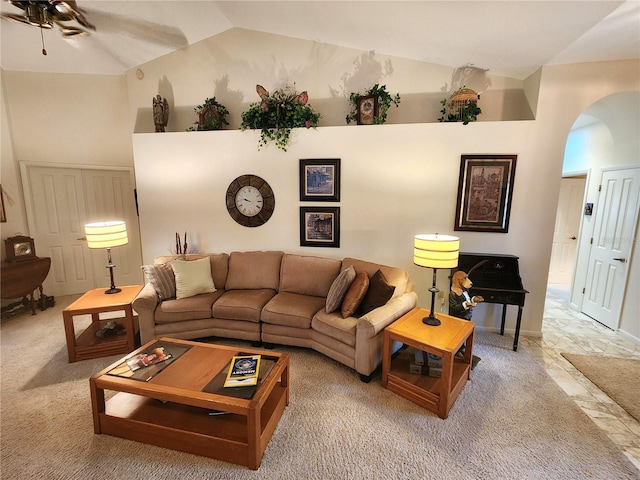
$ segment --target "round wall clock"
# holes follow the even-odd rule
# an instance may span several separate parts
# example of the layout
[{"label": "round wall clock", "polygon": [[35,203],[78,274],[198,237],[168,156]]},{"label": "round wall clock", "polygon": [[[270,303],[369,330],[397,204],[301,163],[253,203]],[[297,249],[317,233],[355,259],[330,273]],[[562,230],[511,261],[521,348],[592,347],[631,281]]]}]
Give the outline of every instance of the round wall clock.
[{"label": "round wall clock", "polygon": [[226,207],[231,217],[239,224],[248,227],[256,227],[262,225],[268,221],[274,211],[275,205],[275,198],[272,190],[269,184],[265,180],[255,175],[247,174],[238,177],[232,181],[227,190],[226,195]]}]

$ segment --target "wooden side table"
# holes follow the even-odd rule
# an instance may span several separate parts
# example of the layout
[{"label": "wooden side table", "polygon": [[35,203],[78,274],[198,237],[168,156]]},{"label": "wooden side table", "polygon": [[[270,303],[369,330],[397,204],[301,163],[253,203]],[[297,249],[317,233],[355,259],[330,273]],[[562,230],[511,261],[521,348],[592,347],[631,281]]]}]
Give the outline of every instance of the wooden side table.
[{"label": "wooden side table", "polygon": [[[34,297],[35,291],[39,289],[40,295],[39,301],[41,310],[45,310],[48,307],[47,298],[52,298],[44,295],[42,284],[46,278],[49,272],[51,263],[51,258],[47,257],[37,258],[27,260],[11,262],[2,262],[0,269],[0,297],[3,299],[23,298],[21,303],[26,306],[29,305],[32,311],[32,315],[36,315],[36,301]],[[10,308],[19,305],[19,302],[8,306]]]},{"label": "wooden side table", "polygon": [[[422,323],[422,318],[429,315],[429,310],[417,307],[384,329],[382,375],[382,386],[395,393],[435,413],[442,419],[446,419],[449,411],[470,376],[475,323],[443,314],[436,315],[441,322],[441,326],[429,326]],[[392,357],[391,352],[394,340],[416,349],[439,356],[443,358],[442,374],[440,378],[410,372],[410,360],[411,352],[403,352]],[[463,358],[454,356],[463,344],[467,344]]]},{"label": "wooden side table", "polygon": [[[77,361],[130,352],[139,346],[138,333],[139,329],[137,315],[133,314],[132,302],[143,287],[140,285],[120,287],[122,291],[114,294],[105,294],[106,288],[95,289],[89,291],[63,310],[63,317],[69,361],[71,363]],[[109,335],[102,338],[95,334],[110,320],[124,325],[127,332],[123,335]],[[91,314],[92,319],[91,323],[81,334],[76,337],[74,325],[74,316]],[[101,318],[100,314],[122,311],[124,316],[115,318]]]}]

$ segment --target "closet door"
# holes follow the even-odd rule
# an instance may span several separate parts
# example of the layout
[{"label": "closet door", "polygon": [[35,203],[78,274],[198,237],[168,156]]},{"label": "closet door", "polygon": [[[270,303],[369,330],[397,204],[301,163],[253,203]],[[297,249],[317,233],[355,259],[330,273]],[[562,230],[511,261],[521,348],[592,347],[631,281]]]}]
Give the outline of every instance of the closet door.
[{"label": "closet door", "polygon": [[44,283],[44,290],[47,295],[59,296],[82,293],[94,288],[108,288],[110,284],[106,250],[92,250],[87,247],[83,226],[88,222],[119,219],[126,220],[129,239],[129,245],[112,248],[113,262],[117,265],[114,272],[116,286],[142,283],[140,242],[131,175],[129,170],[110,170],[48,167],[35,165],[26,167],[25,197],[27,204],[30,234],[35,240],[36,254],[41,257],[52,257],[51,271]]}]

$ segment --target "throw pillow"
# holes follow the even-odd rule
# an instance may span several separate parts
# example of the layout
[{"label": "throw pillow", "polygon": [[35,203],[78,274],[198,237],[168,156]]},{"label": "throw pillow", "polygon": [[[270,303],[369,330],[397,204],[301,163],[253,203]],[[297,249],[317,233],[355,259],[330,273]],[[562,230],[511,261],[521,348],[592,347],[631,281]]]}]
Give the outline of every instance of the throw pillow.
[{"label": "throw pillow", "polygon": [[164,300],[176,297],[176,290],[175,275],[170,263],[163,263],[165,264],[151,265],[146,265],[141,267],[145,275],[147,282],[151,283],[157,294],[160,300]]},{"label": "throw pillow", "polygon": [[391,299],[395,290],[395,286],[389,284],[381,270],[377,270],[370,279],[369,286],[365,296],[360,306],[360,313],[363,315],[387,303],[388,300]]},{"label": "throw pillow", "polygon": [[347,318],[355,313],[362,301],[367,291],[369,283],[369,278],[366,272],[357,273],[356,277],[347,291],[342,302],[341,312],[342,318]]},{"label": "throw pillow", "polygon": [[353,266],[350,266],[339,274],[332,284],[327,295],[326,305],[325,307],[326,313],[331,313],[339,308],[348,289],[357,275]]},{"label": "throw pillow", "polygon": [[212,292],[216,291],[211,273],[211,267],[209,257],[190,261],[177,260],[173,261],[171,265],[175,274],[176,288],[176,299],[185,298],[204,293]]}]

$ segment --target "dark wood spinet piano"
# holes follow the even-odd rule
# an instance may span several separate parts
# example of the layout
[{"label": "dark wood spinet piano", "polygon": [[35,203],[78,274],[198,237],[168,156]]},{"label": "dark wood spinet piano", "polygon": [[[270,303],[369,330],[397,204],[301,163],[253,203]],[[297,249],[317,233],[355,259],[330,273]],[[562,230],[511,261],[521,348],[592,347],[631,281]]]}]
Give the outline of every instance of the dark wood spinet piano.
[{"label": "dark wood spinet piano", "polygon": [[455,271],[460,270],[466,271],[473,284],[469,295],[481,295],[486,303],[503,304],[500,334],[504,336],[504,330],[507,305],[518,305],[518,313],[514,339],[513,350],[517,351],[518,341],[523,309],[526,295],[528,291],[524,289],[519,272],[518,257],[513,255],[508,255],[477,253],[459,253],[458,267],[452,271],[452,276]]}]

